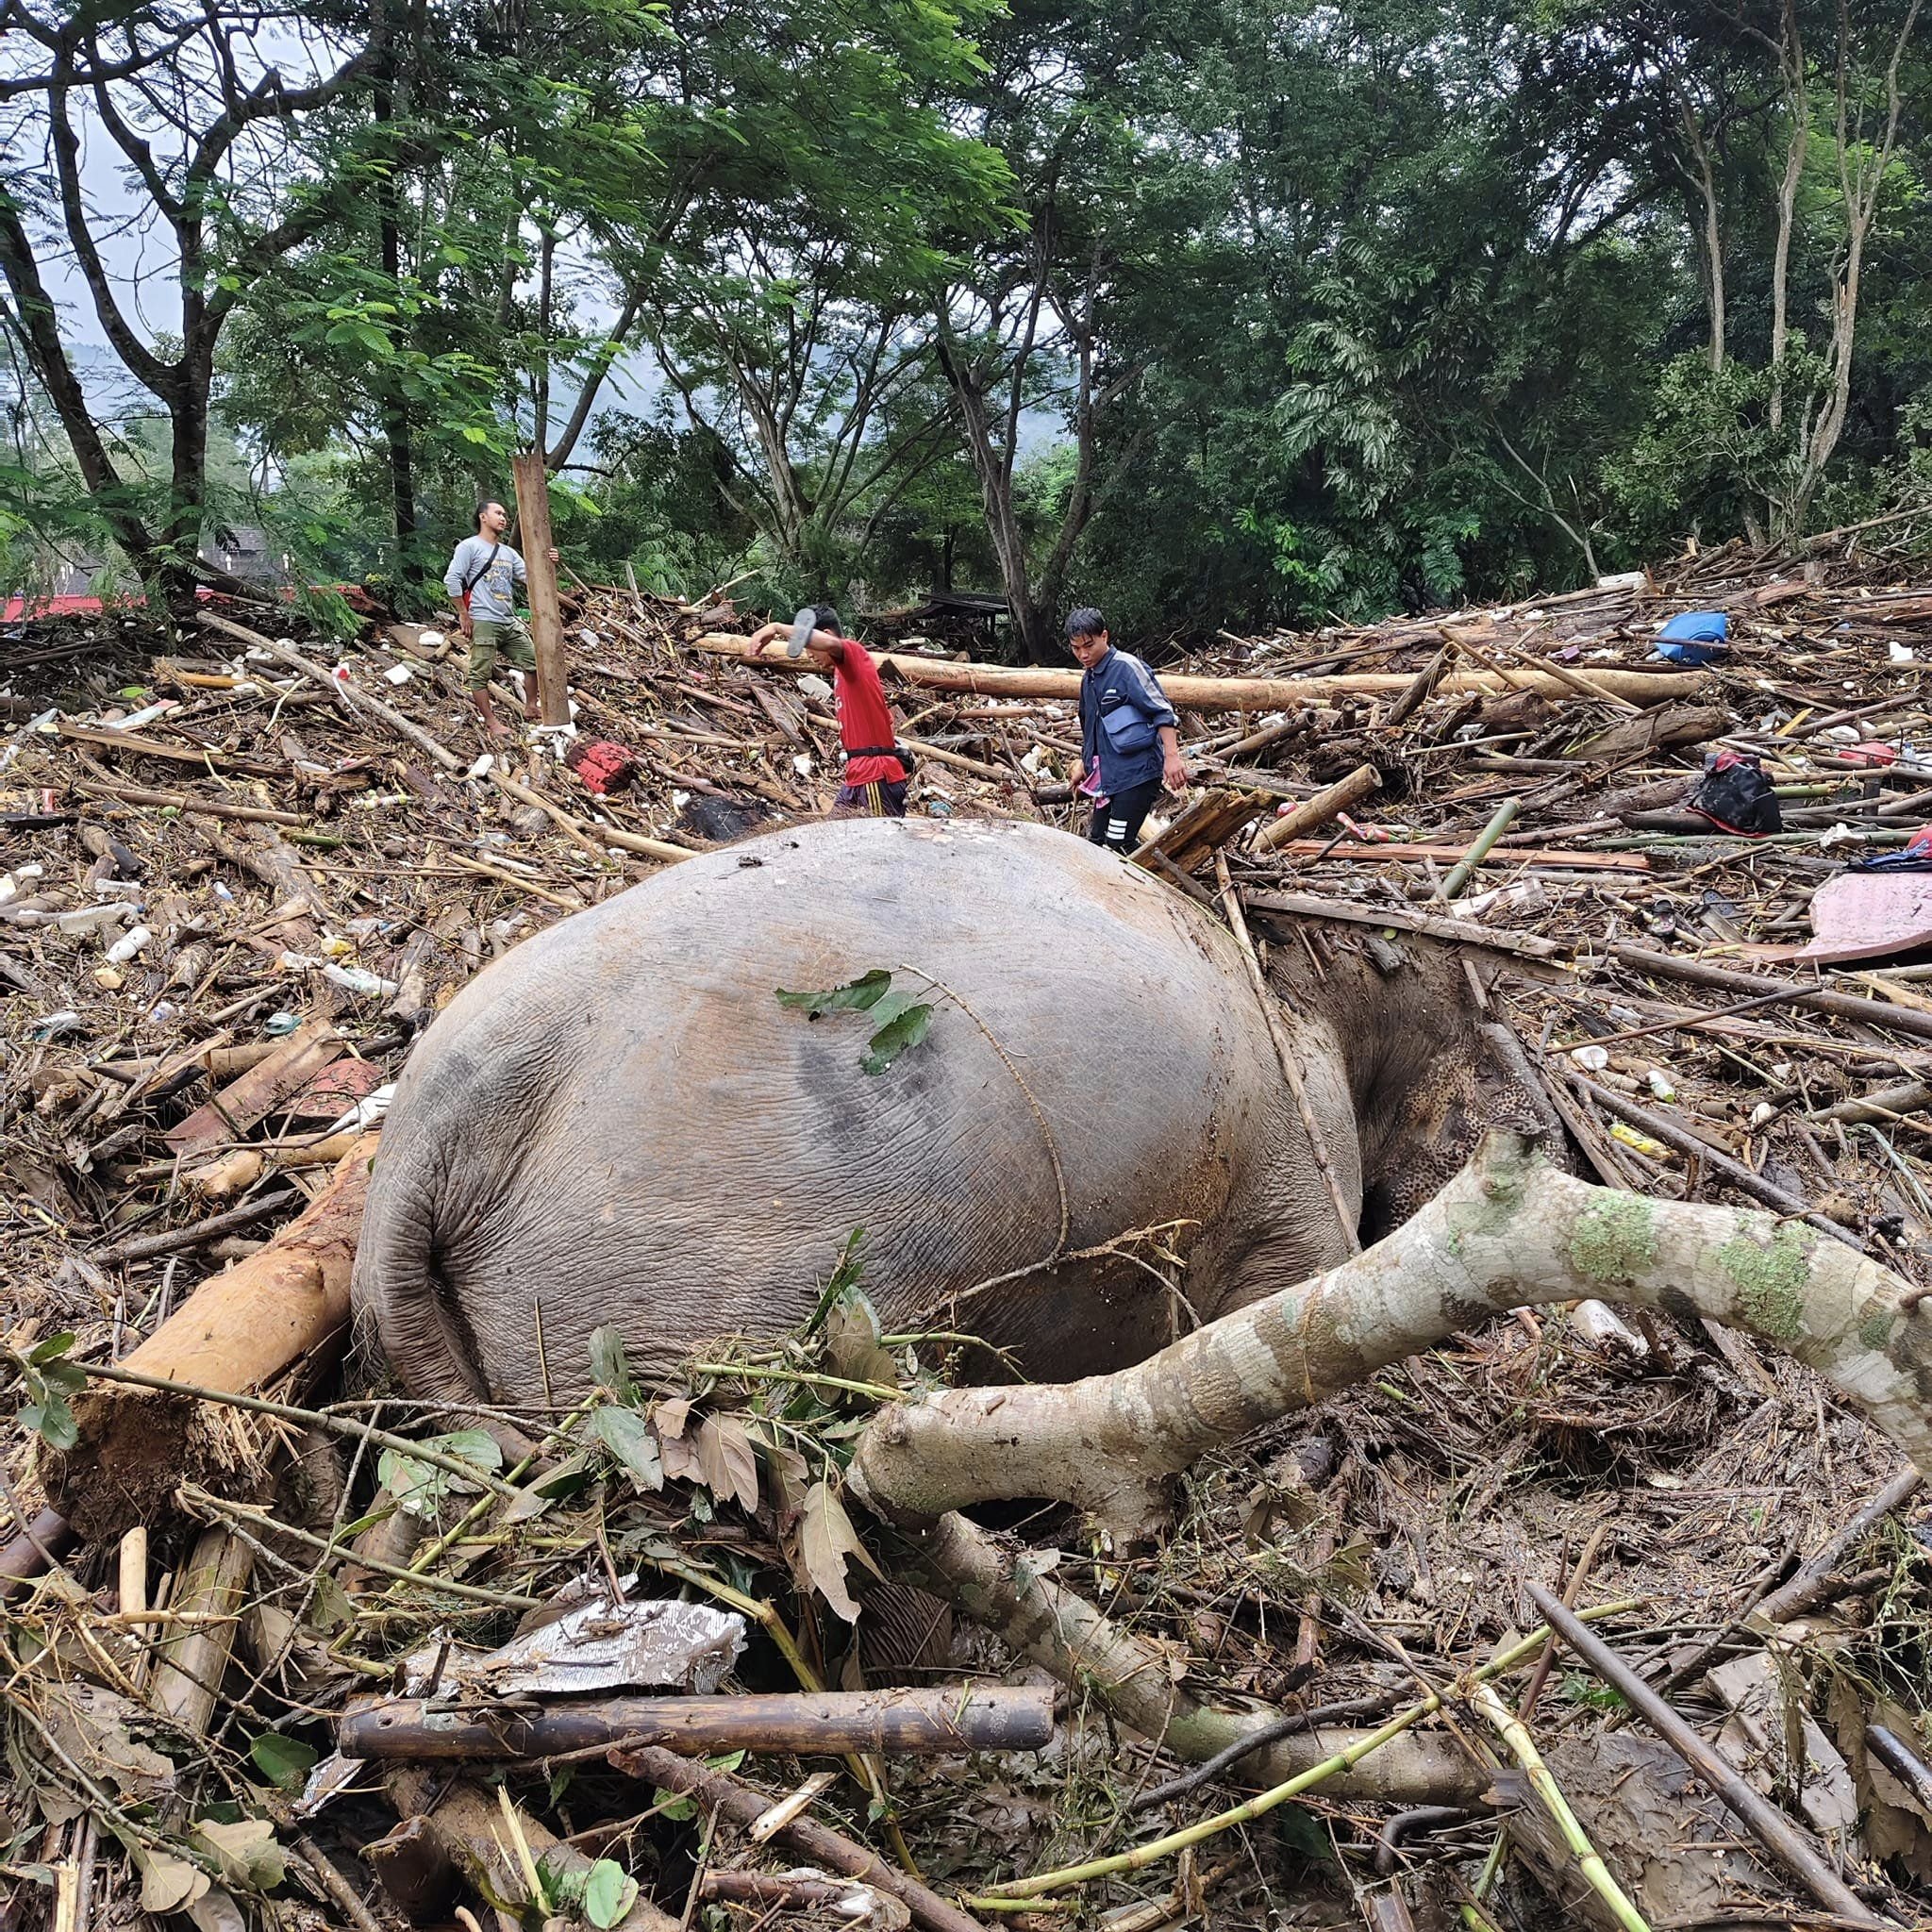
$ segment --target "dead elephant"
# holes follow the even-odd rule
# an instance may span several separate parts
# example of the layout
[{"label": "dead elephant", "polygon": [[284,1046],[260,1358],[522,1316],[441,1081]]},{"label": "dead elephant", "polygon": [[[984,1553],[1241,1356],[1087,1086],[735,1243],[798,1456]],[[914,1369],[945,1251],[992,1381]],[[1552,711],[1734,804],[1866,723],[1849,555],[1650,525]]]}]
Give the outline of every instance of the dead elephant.
[{"label": "dead elephant", "polygon": [[[470,985],[430,1029],[400,1082],[373,1175],[355,1274],[356,1305],[403,1381],[418,1396],[510,1403],[583,1391],[592,1330],[614,1322],[647,1374],[725,1335],[775,1336],[804,1322],[850,1234],[863,1228],[867,1287],[891,1327],[941,1318],[1009,1351],[1027,1374],[1057,1379],[1124,1367],[1192,1326],[1318,1274],[1429,1197],[1498,1114],[1529,1125],[1519,1098],[1477,1091],[1478,1044],[1457,972],[1424,956],[1386,975],[1353,952],[1303,975],[1286,1014],[1312,1119],[1349,1216],[1344,1230],[1234,939],[1205,910],[1132,865],[1036,824],[842,821],[791,828],[686,862],[529,941]],[[883,1008],[807,1015],[777,990],[830,990],[882,970],[897,994],[932,1008],[928,1033],[882,1073],[860,1066]],[[1158,1245],[1185,1258],[1179,1278],[1151,1257]]]}]

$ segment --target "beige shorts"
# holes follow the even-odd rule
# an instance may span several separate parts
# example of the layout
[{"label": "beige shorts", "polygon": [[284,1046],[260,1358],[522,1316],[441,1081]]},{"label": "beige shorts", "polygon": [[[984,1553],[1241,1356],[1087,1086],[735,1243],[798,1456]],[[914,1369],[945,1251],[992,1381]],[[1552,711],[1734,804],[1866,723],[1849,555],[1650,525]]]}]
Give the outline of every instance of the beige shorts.
[{"label": "beige shorts", "polygon": [[473,691],[486,688],[500,658],[507,663],[534,675],[537,667],[533,640],[522,620],[512,617],[504,621],[475,621],[469,651],[468,683]]}]

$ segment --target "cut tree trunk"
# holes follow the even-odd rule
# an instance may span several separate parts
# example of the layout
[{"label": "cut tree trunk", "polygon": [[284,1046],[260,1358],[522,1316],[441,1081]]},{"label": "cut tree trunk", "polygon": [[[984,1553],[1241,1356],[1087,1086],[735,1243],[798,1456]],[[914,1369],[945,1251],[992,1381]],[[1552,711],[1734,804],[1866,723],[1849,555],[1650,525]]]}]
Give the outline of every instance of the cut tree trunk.
[{"label": "cut tree trunk", "polygon": [[1321,1275],[1211,1323],[1128,1371],[1069,1384],[952,1390],[883,1408],[859,1438],[851,1474],[860,1497],[888,1520],[917,1524],[991,1499],[1049,1498],[1081,1505],[1105,1524],[1133,1529],[1158,1519],[1165,1478],[1279,1416],[1315,1404],[1494,1313],[1557,1300],[1593,1298],[1719,1322],[1780,1345],[1825,1375],[1923,1468],[1932,1469],[1932,1312],[1905,1279],[1840,1241],[1762,1212],[1661,1201],[1590,1185],[1554,1170],[1526,1141],[1498,1132],[1427,1208],[1373,1249]]},{"label": "cut tree trunk", "polygon": [[[203,1284],[161,1327],[119,1365],[125,1370],[225,1392],[248,1393],[299,1363],[312,1371],[332,1359],[347,1331],[350,1278],[376,1134],[359,1136],[322,1195],[265,1246]],[[49,1497],[88,1541],[109,1541],[164,1507],[179,1483],[234,1464],[234,1416],[183,1395],[118,1385],[95,1385],[73,1403],[80,1441],[73,1450],[48,1463]]]},{"label": "cut tree trunk", "polygon": [[548,555],[553,543],[546,462],[541,448],[514,456],[511,463],[529,591],[532,638],[536,653],[538,707],[543,725],[565,725],[569,721],[566,665],[556,566]]},{"label": "cut tree trunk", "polygon": [[[1413,680],[1399,674],[1356,674],[1315,678],[1220,677],[1186,675],[1162,675],[1161,688],[1176,708],[1208,711],[1266,711],[1330,698],[1400,695]],[[930,689],[988,695],[1076,699],[1083,672],[1076,670],[1005,667],[885,652],[874,658],[911,684]],[[1699,695],[1708,688],[1703,674],[1604,670],[1591,673],[1591,683],[1608,694],[1642,705]],[[1546,670],[1512,670],[1508,680],[1491,673],[1457,673],[1443,678],[1438,690],[1450,693],[1498,694],[1524,689],[1560,699],[1577,696],[1564,678]],[[708,634],[695,641],[698,649],[748,659],[747,640],[740,635]],[[810,670],[809,659],[788,660],[781,643],[757,654],[757,662],[774,669]]]}]

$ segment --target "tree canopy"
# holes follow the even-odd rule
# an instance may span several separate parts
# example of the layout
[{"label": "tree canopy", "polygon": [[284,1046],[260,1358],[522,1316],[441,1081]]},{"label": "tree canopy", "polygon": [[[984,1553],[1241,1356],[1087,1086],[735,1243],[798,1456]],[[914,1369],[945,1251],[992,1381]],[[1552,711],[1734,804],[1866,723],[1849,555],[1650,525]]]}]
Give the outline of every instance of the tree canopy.
[{"label": "tree canopy", "polygon": [[706,0],[348,0],[241,10],[162,0],[6,0],[0,74],[0,318],[16,390],[0,532],[13,589],[60,555],[105,558],[162,594],[210,574],[197,555],[227,522],[261,523],[318,577],[381,574],[405,603],[434,576],[475,494],[503,494],[509,451],[541,448],[557,479],[558,529],[588,575],[623,569],[691,595],[725,581],[777,607],[817,592],[875,608],[941,586],[1003,591],[1019,650],[1043,655],[1069,603],[1099,602],[1139,640],[1558,589],[1698,541],[1784,540],[1918,504],[1931,470],[1932,360],[1916,322],[1927,283],[1928,50],[1921,0],[1737,0],[1257,6],[1253,0],[776,0],[754,9]]}]

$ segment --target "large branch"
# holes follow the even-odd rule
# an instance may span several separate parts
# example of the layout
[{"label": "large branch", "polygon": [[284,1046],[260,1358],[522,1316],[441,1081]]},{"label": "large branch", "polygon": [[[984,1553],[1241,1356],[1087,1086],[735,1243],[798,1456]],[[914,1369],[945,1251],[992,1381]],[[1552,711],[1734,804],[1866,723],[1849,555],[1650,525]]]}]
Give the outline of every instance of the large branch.
[{"label": "large branch", "polygon": [[[1274,1723],[1281,1714],[1276,1708],[1222,1708],[1203,1702],[1174,1680],[1168,1653],[1116,1623],[1037,1565],[1033,1555],[956,1515],[948,1514],[906,1547],[907,1577],[949,1598],[966,1614],[1081,1695],[1092,1691],[1119,1720],[1187,1763],[1202,1763]],[[1409,1804],[1476,1804],[1492,1778],[1445,1734],[1404,1734],[1325,1783],[1327,1791],[1339,1797]],[[1360,1735],[1324,1726],[1264,1743],[1240,1760],[1241,1778],[1271,1786],[1295,1777],[1357,1741]]]},{"label": "large branch", "polygon": [[1932,1308],[1905,1279],[1842,1243],[1763,1212],[1663,1201],[1592,1186],[1557,1172],[1521,1138],[1492,1133],[1474,1161],[1414,1218],[1366,1255],[1207,1325],[1132,1369],[1071,1384],[953,1390],[882,1410],[860,1438],[851,1471],[857,1489],[878,1514],[918,1523],[985,1501],[1024,1497],[1066,1500],[1126,1529],[1148,1522],[1163,1479],[1280,1415],[1311,1406],[1494,1313],[1536,1303],[1591,1297],[1720,1322],[1782,1346],[1827,1377],[1924,1469],[1932,1458]]}]

